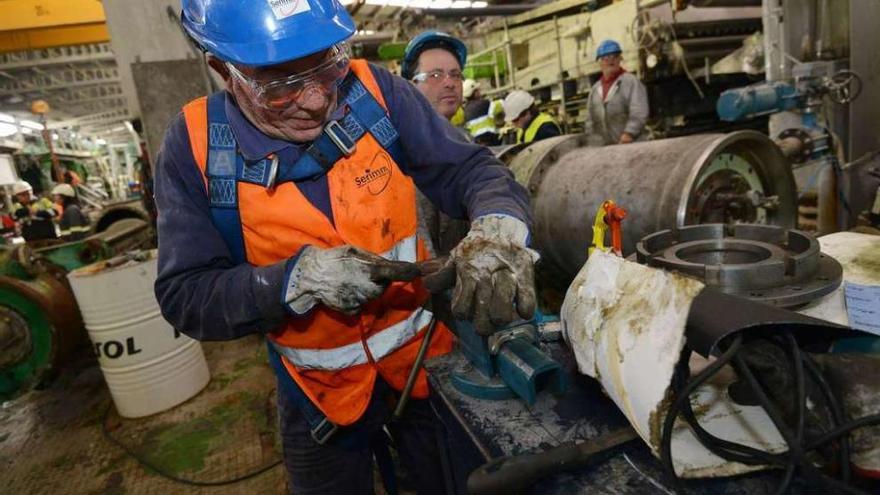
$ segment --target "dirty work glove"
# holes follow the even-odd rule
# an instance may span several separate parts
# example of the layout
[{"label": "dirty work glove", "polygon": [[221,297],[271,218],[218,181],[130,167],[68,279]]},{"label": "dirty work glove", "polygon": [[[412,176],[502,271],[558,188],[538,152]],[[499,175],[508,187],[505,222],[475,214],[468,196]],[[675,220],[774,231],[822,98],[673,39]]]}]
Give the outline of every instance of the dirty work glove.
[{"label": "dirty work glove", "polygon": [[350,245],[326,249],[308,246],[303,249],[298,257],[291,260],[287,269],[284,302],[292,312],[298,315],[305,314],[319,302],[330,308],[351,315],[356,314],[364,303],[381,295],[391,281],[409,281],[420,275],[418,266],[412,263],[389,260]]},{"label": "dirty work glove", "polygon": [[452,251],[448,260],[443,268],[425,277],[426,287],[433,291],[442,286],[451,285],[451,278],[454,274],[454,288],[451,304],[453,315],[459,319],[471,321],[479,335],[489,335],[518,318],[532,319],[536,306],[536,298],[534,284],[534,265],[539,257],[537,252],[526,247],[528,235],[528,227],[524,222],[507,215],[492,214],[479,217],[472,222],[470,232]]}]

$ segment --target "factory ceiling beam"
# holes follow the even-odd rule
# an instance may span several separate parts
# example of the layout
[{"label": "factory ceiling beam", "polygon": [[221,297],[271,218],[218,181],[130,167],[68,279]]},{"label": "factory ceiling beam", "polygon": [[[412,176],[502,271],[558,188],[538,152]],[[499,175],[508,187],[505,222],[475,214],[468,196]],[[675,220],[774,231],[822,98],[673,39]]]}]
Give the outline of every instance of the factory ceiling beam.
[{"label": "factory ceiling beam", "polygon": [[115,56],[108,43],[94,44],[78,45],[48,48],[44,50],[32,50],[4,53],[0,53],[0,71],[12,71],[51,66],[97,62],[115,61]]},{"label": "factory ceiling beam", "polygon": [[550,18],[555,15],[559,16],[585,8],[583,0],[558,0],[541,5],[536,5],[533,9],[508,18],[507,21],[509,26],[514,26],[538,21]]},{"label": "factory ceiling beam", "polygon": [[56,101],[56,105],[62,106],[65,108],[82,106],[83,105],[89,105],[97,103],[105,104],[105,106],[124,105],[126,102],[126,98],[121,94],[117,95],[112,95],[90,98],[67,100],[60,100]]},{"label": "factory ceiling beam", "polygon": [[[117,98],[116,100],[97,101],[87,102],[78,102],[67,104],[63,107],[63,110],[73,115],[92,114],[113,111],[123,107],[127,107],[126,100]],[[116,118],[117,122],[122,119]]]},{"label": "factory ceiling beam", "polygon": [[0,10],[3,14],[0,18],[0,53],[80,44],[109,42],[109,33],[106,26],[103,6],[99,0],[0,0]]},{"label": "factory ceiling beam", "polygon": [[478,8],[465,8],[431,9],[426,12],[432,16],[438,18],[461,17],[480,17],[503,16],[509,16],[522,13],[536,8],[540,4],[517,4],[515,5],[494,5]]},{"label": "factory ceiling beam", "polygon": [[8,80],[0,82],[0,96],[21,95],[36,93],[42,93],[84,86],[113,84],[118,83],[120,79],[117,69],[112,66],[98,68],[85,68],[73,67],[55,71],[43,71],[39,70],[26,74],[17,75],[11,78],[4,74]]},{"label": "factory ceiling beam", "polygon": [[60,102],[69,103],[102,98],[124,97],[124,93],[120,85],[101,85],[99,86],[93,86],[77,88],[73,88],[65,92],[58,92],[53,95],[53,99]]},{"label": "factory ceiling beam", "polygon": [[50,130],[53,129],[65,128],[77,126],[98,126],[110,123],[118,123],[129,118],[128,108],[120,108],[110,111],[102,112],[49,123],[47,126]]}]

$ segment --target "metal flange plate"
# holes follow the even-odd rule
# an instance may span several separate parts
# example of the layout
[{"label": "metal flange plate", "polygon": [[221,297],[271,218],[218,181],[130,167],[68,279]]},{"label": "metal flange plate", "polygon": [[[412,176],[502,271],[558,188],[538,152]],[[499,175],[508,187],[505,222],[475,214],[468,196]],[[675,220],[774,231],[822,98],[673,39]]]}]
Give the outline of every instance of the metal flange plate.
[{"label": "metal flange plate", "polygon": [[643,238],[636,246],[636,260],[641,263],[682,273],[699,279],[708,285],[726,293],[786,308],[802,305],[831,292],[841,284],[842,268],[836,260],[820,252],[819,244],[813,236],[801,231],[768,225],[740,224],[733,225],[705,224],[660,231]]}]

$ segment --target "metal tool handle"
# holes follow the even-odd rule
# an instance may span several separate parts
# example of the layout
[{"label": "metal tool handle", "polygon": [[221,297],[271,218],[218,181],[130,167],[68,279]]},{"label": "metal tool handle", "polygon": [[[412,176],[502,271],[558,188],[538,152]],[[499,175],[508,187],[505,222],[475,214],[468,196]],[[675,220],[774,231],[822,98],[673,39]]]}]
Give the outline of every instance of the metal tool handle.
[{"label": "metal tool handle", "polygon": [[609,458],[616,454],[622,446],[640,437],[632,428],[627,426],[611,432],[596,439],[577,444],[571,443],[561,445],[542,452],[512,456],[495,459],[478,468],[469,475],[467,482],[468,493],[475,495],[513,495],[523,493],[537,481],[549,475],[587,466]]},{"label": "metal tool handle", "polygon": [[420,369],[421,369],[427,351],[430,345],[436,325],[437,318],[433,316],[422,340],[420,347],[404,388],[398,401],[392,416],[392,420],[398,420],[401,416],[410,396]]}]

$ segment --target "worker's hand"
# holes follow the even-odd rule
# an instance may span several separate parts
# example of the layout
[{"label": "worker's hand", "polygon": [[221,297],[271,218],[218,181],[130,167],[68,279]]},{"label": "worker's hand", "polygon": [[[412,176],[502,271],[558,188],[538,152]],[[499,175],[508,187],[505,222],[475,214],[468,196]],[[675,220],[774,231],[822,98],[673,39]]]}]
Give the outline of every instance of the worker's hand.
[{"label": "worker's hand", "polygon": [[355,247],[347,245],[334,248],[322,249],[312,246],[305,247],[297,258],[290,261],[293,266],[289,266],[284,300],[290,310],[297,314],[306,314],[316,303],[321,303],[330,308],[351,315],[357,313],[363,304],[380,296],[388,285],[394,281],[409,281],[420,275],[419,267],[413,263],[389,260]]},{"label": "worker's hand", "polygon": [[625,132],[620,136],[618,144],[628,144],[634,142],[634,137],[630,134]]},{"label": "worker's hand", "polygon": [[425,277],[425,285],[432,291],[444,286],[451,279],[453,270],[455,279],[452,301],[452,310],[455,318],[471,321],[479,335],[489,335],[518,318],[531,319],[535,313],[536,301],[534,282],[534,265],[539,257],[537,252],[526,247],[528,228],[525,223],[511,216],[494,214],[479,217],[473,221],[469,233],[453,250],[443,269]]}]

